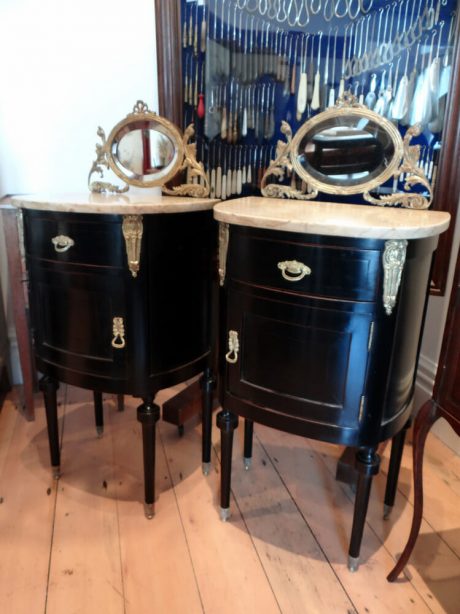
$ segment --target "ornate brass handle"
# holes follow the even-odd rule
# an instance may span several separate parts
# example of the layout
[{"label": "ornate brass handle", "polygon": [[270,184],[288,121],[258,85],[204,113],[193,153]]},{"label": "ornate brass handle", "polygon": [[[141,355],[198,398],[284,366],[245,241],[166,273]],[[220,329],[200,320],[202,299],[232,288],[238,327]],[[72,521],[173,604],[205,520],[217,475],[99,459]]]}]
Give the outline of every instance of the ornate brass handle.
[{"label": "ornate brass handle", "polygon": [[306,265],[302,263],[295,260],[279,262],[277,266],[281,271],[283,278],[288,281],[295,282],[303,279],[306,275],[310,275],[312,272],[310,268]]},{"label": "ornate brass handle", "polygon": [[53,245],[56,252],[64,252],[71,248],[75,244],[74,240],[67,236],[63,235],[59,235],[51,239]]},{"label": "ornate brass handle", "polygon": [[123,318],[121,317],[113,317],[113,338],[111,344],[113,348],[118,349],[122,349],[126,346],[125,337],[125,332]]},{"label": "ornate brass handle", "polygon": [[229,330],[228,345],[229,350],[225,356],[226,361],[231,364],[235,364],[238,360],[239,346],[238,332],[233,330]]}]

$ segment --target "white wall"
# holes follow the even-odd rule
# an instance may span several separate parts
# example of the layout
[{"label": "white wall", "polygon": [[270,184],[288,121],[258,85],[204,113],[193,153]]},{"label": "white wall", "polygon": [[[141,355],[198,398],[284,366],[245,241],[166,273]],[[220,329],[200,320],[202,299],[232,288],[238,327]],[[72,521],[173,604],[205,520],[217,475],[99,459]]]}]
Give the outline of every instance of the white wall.
[{"label": "white wall", "polygon": [[[136,100],[143,99],[152,110],[157,110],[157,83],[154,0],[0,0],[0,45],[2,94],[0,98],[0,196],[9,193],[86,191],[88,171],[95,156],[96,131],[99,124],[108,133],[114,125],[130,112]],[[3,231],[0,226],[0,269],[3,291],[7,295],[7,286]],[[9,334],[14,352],[15,342],[9,305],[8,314]],[[16,371],[13,377],[17,380],[19,375]]]}]

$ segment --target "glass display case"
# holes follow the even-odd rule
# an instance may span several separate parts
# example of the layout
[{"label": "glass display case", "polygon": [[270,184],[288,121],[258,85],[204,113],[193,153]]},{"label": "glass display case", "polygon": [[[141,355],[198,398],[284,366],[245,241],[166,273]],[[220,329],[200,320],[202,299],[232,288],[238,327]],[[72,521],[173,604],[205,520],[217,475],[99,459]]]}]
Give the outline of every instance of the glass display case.
[{"label": "glass display case", "polygon": [[[182,0],[181,21],[183,108],[183,126],[193,122],[196,126],[198,155],[208,171],[212,195],[222,199],[249,194],[259,194],[261,177],[275,154],[283,120],[289,122],[293,133],[308,119],[334,105],[337,98],[348,90],[362,103],[397,125],[403,137],[409,125],[420,124],[421,132],[414,142],[420,145],[420,163],[433,186],[436,181],[451,73],[457,4],[455,0],[428,0],[416,3],[381,0],[267,0],[260,2],[249,0]],[[403,175],[398,182],[390,181],[380,189],[384,194],[400,190],[404,179]]]}]

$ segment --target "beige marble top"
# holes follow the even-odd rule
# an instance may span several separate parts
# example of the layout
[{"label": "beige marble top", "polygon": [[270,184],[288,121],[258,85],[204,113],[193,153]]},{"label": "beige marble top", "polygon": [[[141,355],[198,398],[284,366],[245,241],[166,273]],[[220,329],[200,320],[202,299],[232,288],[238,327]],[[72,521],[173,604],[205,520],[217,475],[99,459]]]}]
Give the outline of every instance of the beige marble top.
[{"label": "beige marble top", "polygon": [[219,221],[234,224],[274,230],[359,238],[396,239],[412,239],[438,235],[448,228],[451,216],[446,212],[413,210],[374,206],[335,203],[295,201],[260,197],[247,197],[217,204],[214,208],[214,217]]},{"label": "beige marble top", "polygon": [[166,196],[161,194],[161,190],[155,189],[131,190],[125,194],[100,194],[87,192],[72,194],[36,194],[16,196],[11,199],[13,205],[23,208],[48,211],[105,214],[133,214],[178,213],[205,210],[211,209],[218,200],[201,198]]}]

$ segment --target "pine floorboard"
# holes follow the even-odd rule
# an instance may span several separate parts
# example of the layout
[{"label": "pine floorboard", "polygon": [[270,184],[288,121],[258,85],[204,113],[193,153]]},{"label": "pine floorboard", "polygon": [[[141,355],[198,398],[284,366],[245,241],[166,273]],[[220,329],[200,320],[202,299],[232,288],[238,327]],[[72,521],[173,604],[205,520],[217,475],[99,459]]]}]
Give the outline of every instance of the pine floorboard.
[{"label": "pine floorboard", "polygon": [[[428,438],[424,465],[425,503],[421,534],[404,575],[397,583],[387,584],[386,577],[406,542],[412,517],[413,502],[410,442],[405,447],[395,507],[389,520],[383,521],[383,501],[390,446],[383,448],[381,471],[374,481],[362,548],[362,563],[357,573],[349,573],[346,564],[354,498],[351,488],[335,481],[335,469],[341,448],[255,425],[253,467],[245,472],[242,462],[242,424],[236,432],[232,478],[231,519],[222,524],[218,514],[220,444],[218,430],[214,427],[211,475],[201,475],[201,428],[196,421],[186,425],[184,437],[179,438],[175,426],[159,421],[157,431],[156,472],[156,515],[150,522],[144,517],[141,430],[136,418],[137,399],[126,398],[126,411],[118,413],[114,397],[104,395],[105,432],[102,438],[96,438],[91,393],[63,385],[59,391],[59,414],[62,449],[62,478],[56,482],[51,476],[45,417],[41,399],[37,394],[36,421],[27,423],[14,406],[14,396],[9,394],[0,413],[0,612],[15,614],[180,614],[311,613],[377,614],[389,612],[456,614],[460,611],[460,458],[431,433]],[[179,388],[160,392],[156,400],[161,404]]]}]

